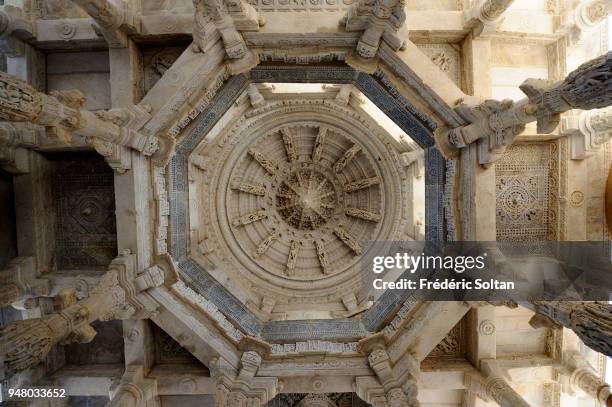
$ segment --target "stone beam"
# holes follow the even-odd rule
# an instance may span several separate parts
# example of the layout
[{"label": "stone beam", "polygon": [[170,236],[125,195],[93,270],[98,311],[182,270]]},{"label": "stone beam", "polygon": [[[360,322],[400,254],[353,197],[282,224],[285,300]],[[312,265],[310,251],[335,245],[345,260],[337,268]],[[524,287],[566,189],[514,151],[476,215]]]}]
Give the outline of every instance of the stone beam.
[{"label": "stone beam", "polygon": [[148,289],[164,284],[167,278],[175,278],[171,274],[157,265],[138,273],[135,256],[126,252],[111,262],[108,270],[100,280],[97,286],[90,291],[89,296],[77,302],[74,290],[60,293],[61,312],[54,312],[41,319],[32,319],[13,322],[0,330],[0,359],[6,372],[11,375],[35,366],[43,360],[55,344],[75,342],[89,343],[97,334],[90,324],[96,320],[105,321],[116,319],[148,318],[158,305],[145,293]]},{"label": "stone beam", "polygon": [[466,27],[472,29],[475,36],[489,34],[495,31],[498,25],[501,21],[505,12],[512,4],[515,0],[480,0],[470,9],[465,11],[464,17]]},{"label": "stone beam", "polygon": [[127,2],[123,0],[71,0],[77,5],[90,15],[99,27],[110,48],[122,48],[128,46],[128,33],[134,33],[139,31],[136,26],[135,18],[133,14],[129,12]]},{"label": "stone beam", "polygon": [[346,31],[350,32],[357,31],[363,31],[357,45],[356,52],[361,58],[368,59],[372,59],[377,54],[381,41],[387,43],[393,50],[397,51],[405,46],[405,41],[397,34],[402,27],[406,20],[406,15],[404,11],[405,0],[393,0],[389,1],[375,0],[373,3],[361,0],[349,10],[341,22],[345,27]]},{"label": "stone beam", "polygon": [[0,119],[8,121],[34,123],[49,128],[52,134],[69,144],[73,132],[77,132],[87,138],[107,143],[111,143],[131,148],[147,156],[151,156],[160,150],[160,141],[154,136],[145,136],[138,131],[150,117],[146,109],[139,106],[133,106],[129,108],[106,111],[94,112],[81,108],[86,98],[78,91],[59,91],[49,95],[39,92],[27,83],[13,76],[0,72]]},{"label": "stone beam", "polygon": [[612,51],[602,56],[584,64],[568,75],[566,79],[558,83],[542,80],[528,79],[519,87],[528,97],[517,102],[507,100],[503,102],[488,100],[481,104],[471,103],[466,100],[460,102],[455,111],[470,124],[454,128],[439,128],[436,132],[437,145],[447,158],[455,157],[461,149],[478,141],[478,160],[481,165],[490,166],[522,131],[527,123],[537,121],[539,134],[550,134],[560,122],[560,114],[571,109],[579,109],[588,110],[607,107],[612,103],[612,76],[609,72],[612,68]]},{"label": "stone beam", "polygon": [[26,52],[24,42],[32,40],[35,36],[34,26],[25,17],[22,9],[11,5],[0,6],[0,51],[11,57],[24,57]]}]

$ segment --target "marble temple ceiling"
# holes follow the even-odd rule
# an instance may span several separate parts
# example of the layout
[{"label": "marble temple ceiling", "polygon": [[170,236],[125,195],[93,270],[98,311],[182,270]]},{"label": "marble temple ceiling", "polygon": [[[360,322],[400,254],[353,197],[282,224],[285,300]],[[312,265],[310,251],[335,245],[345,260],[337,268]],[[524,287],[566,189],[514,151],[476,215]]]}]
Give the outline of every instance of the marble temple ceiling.
[{"label": "marble temple ceiling", "polygon": [[[150,319],[173,339],[167,342],[191,353],[215,381],[204,386],[225,407],[267,402],[279,392],[354,392],[373,405],[417,405],[416,389],[422,360],[438,351],[464,359],[475,351],[475,363],[491,381],[484,397],[496,398],[495,385],[511,400],[521,400],[497,374],[478,358],[488,354],[480,348],[467,350],[465,328],[485,344],[495,330],[495,313],[480,304],[415,302],[405,295],[390,292],[373,294],[363,287],[361,259],[368,253],[368,240],[419,240],[438,241],[473,238],[475,168],[489,168],[526,123],[499,123],[497,113],[510,112],[514,121],[537,120],[521,103],[488,103],[471,110],[459,102],[473,103],[458,86],[460,72],[444,73],[441,64],[424,56],[407,38],[403,3],[375,10],[368,4],[307,3],[305,9],[326,10],[316,24],[311,14],[304,22],[293,7],[286,19],[274,14],[288,5],[284,2],[230,2],[218,10],[203,1],[175,3],[174,12],[152,21],[157,2],[145,2],[138,30],[128,15],[99,12],[93,0],[80,3],[99,23],[90,39],[91,24],[84,10],[60,11],[62,2],[52,2],[27,13],[39,13],[42,47],[50,51],[62,41],[108,42],[111,55],[134,51],[131,35],[143,45],[160,36],[171,42],[193,32],[193,45],[175,48],[168,59],[144,52],[155,64],[144,81],[147,93],[111,84],[113,110],[87,111],[79,94],[60,91],[49,97],[4,76],[2,86],[16,93],[2,106],[13,121],[28,120],[50,128],[51,139],[67,148],[85,136],[87,144],[103,156],[116,172],[118,258],[113,260],[97,288],[59,295],[53,309],[43,312],[44,323],[30,321],[33,332],[63,316],[74,317],[70,332],[49,334],[49,344],[71,339],[87,342],[95,332],[89,320],[130,319],[124,327],[126,349],[137,345],[146,330],[131,319]],[[96,207],[72,198],[81,226],[96,218]],[[494,130],[471,140],[459,131],[482,119]],[[131,65],[122,71],[114,61],[114,78],[140,85]],[[332,405],[344,396],[299,397],[314,405]],[[318,378],[305,385],[298,376],[342,376],[330,384]],[[143,379],[142,372],[127,369],[122,384]],[[473,25],[451,35],[472,33]],[[107,140],[100,128],[117,135]],[[24,360],[7,362],[12,369]],[[22,271],[25,262],[10,266]],[[133,199],[136,208],[123,209]],[[18,25],[19,42],[25,29]]]}]

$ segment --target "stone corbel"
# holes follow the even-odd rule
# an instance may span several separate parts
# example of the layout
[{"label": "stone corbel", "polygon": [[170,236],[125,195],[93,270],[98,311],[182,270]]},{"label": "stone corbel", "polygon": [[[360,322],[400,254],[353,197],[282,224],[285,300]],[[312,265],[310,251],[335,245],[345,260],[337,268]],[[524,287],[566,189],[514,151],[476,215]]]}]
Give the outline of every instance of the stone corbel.
[{"label": "stone corbel", "polygon": [[9,375],[25,370],[38,364],[46,357],[53,345],[60,343],[81,342],[92,341],[96,334],[90,323],[98,320],[103,321],[133,318],[150,318],[157,311],[157,304],[147,292],[149,289],[175,281],[174,273],[162,264],[156,265],[141,272],[136,271],[136,256],[127,251],[111,262],[108,270],[101,278],[96,286],[90,290],[88,297],[81,300],[60,301],[62,305],[59,311],[50,314],[41,319],[33,319],[13,322],[0,330],[0,360],[3,360],[3,367]]},{"label": "stone corbel", "polygon": [[128,34],[139,32],[137,25],[135,16],[129,12],[128,2],[121,0],[71,0],[77,5],[90,15],[94,20],[111,48],[124,48],[128,46]]},{"label": "stone corbel", "polygon": [[571,159],[578,160],[585,159],[593,155],[600,150],[602,145],[609,141],[612,137],[612,107],[608,108],[581,112],[579,116],[574,116],[563,118],[562,125],[563,128],[562,133],[569,137],[570,153]]},{"label": "stone corbel", "polygon": [[35,38],[34,25],[29,21],[25,17],[22,9],[11,5],[0,6],[0,51],[11,57],[21,57],[25,55],[25,47],[24,42]]},{"label": "stone corbel", "polygon": [[270,345],[254,337],[244,337],[238,345],[239,349],[243,351],[240,363],[239,369],[235,369],[223,358],[214,359],[211,364],[211,375],[215,380],[215,399],[217,407],[263,407],[276,396],[279,380],[275,377],[257,377],[256,375],[263,358],[271,353]]},{"label": "stone corbel", "polygon": [[14,304],[32,298],[48,295],[50,288],[49,281],[43,278],[39,278],[36,268],[36,260],[32,257],[17,257],[9,262],[8,267],[0,272],[0,308]]},{"label": "stone corbel", "polygon": [[368,60],[375,57],[383,40],[395,51],[402,49],[405,45],[405,41],[400,38],[397,34],[404,24],[406,19],[406,15],[404,10],[405,0],[376,0],[372,2],[361,0],[352,7],[343,18],[341,23],[348,32],[363,31],[357,46],[356,52],[360,57]]},{"label": "stone corbel", "polygon": [[22,123],[0,122],[0,166],[12,174],[24,174],[30,172],[29,155],[27,150],[37,147],[40,141],[41,131],[45,131],[41,127],[28,123]]},{"label": "stone corbel", "polygon": [[464,14],[465,26],[473,30],[474,36],[488,35],[496,31],[497,28],[502,21],[504,12],[511,6],[514,0],[481,0],[474,5],[471,9],[465,11]]},{"label": "stone corbel", "polygon": [[127,366],[124,374],[117,388],[111,390],[110,399],[108,407],[122,407],[126,406],[133,407],[155,407],[159,405],[158,398],[157,380],[144,377],[144,371],[143,366],[139,366]]},{"label": "stone corbel", "polygon": [[193,51],[206,52],[210,45],[221,38],[227,55],[230,61],[230,66],[233,74],[238,74],[249,70],[258,63],[258,58],[247,46],[242,36],[241,31],[258,31],[260,26],[264,25],[265,21],[250,4],[243,0],[194,0],[195,14]]},{"label": "stone corbel", "polygon": [[394,373],[390,358],[386,348],[385,336],[382,332],[363,339],[358,343],[358,350],[362,353],[367,355],[369,364],[376,374],[384,390],[385,398],[389,407],[417,407],[420,405],[417,399],[418,391],[416,384],[416,380],[412,377],[408,377],[406,380],[407,385],[404,385]]}]

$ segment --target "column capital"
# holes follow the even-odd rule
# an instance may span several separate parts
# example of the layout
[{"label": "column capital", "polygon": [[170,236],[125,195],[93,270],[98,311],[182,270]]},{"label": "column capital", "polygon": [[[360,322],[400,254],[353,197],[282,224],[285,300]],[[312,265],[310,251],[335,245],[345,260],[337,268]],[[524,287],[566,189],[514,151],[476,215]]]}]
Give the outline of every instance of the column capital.
[{"label": "column capital", "polygon": [[25,55],[25,48],[24,41],[35,38],[35,25],[26,19],[22,9],[11,5],[4,5],[0,7],[0,51],[2,51],[11,57],[21,57]]},{"label": "column capital", "polygon": [[159,405],[157,398],[158,394],[157,383],[155,379],[145,378],[143,366],[137,365],[129,365],[126,369],[122,378],[116,389],[111,390],[110,401],[107,407],[154,407]]}]

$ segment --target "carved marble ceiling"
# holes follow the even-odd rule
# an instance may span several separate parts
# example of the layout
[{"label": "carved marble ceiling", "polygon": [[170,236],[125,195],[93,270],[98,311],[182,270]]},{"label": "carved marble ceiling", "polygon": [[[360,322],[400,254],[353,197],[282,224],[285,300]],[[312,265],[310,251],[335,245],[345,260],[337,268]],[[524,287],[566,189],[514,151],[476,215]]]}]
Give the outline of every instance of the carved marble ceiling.
[{"label": "carved marble ceiling", "polygon": [[[251,309],[266,319],[326,318],[344,316],[366,308],[369,299],[363,286],[361,256],[368,250],[367,241],[402,240],[415,238],[415,212],[423,212],[423,186],[412,167],[402,165],[401,153],[416,152],[421,149],[404,134],[393,136],[371,117],[372,111],[380,117],[382,112],[364,108],[365,98],[350,85],[339,87],[309,85],[309,93],[294,93],[305,85],[283,86],[284,92],[252,85],[238,97],[236,103],[206,135],[188,127],[185,137],[195,137],[188,170],[189,192],[181,199],[188,199],[190,242],[188,255]],[[176,201],[171,203],[171,209],[182,205]],[[170,229],[177,227],[171,220]]]}]

